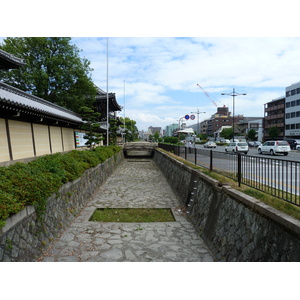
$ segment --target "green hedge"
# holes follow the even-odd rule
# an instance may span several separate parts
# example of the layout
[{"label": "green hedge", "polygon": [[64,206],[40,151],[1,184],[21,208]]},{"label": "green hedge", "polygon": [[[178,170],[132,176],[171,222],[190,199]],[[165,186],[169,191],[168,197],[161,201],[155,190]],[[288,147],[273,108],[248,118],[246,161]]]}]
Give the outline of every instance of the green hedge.
[{"label": "green hedge", "polygon": [[179,141],[177,137],[165,137],[164,140],[165,143],[175,144],[179,142],[177,141]]},{"label": "green hedge", "polygon": [[47,198],[59,190],[62,185],[79,177],[88,169],[96,166],[121,151],[121,147],[117,146],[110,146],[106,147],[102,146],[91,150],[78,151],[76,150],[66,153],[59,153],[51,155],[47,155],[36,159],[28,163],[16,163],[7,167],[0,167],[0,228],[4,226],[7,218],[17,213],[27,205],[35,205],[38,216],[41,216],[45,210]]}]

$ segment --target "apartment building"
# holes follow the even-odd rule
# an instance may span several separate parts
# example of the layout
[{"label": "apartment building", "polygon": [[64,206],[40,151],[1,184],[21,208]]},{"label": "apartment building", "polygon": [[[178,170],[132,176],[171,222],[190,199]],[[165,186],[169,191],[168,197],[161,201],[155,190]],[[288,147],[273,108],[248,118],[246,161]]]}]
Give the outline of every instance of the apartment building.
[{"label": "apartment building", "polygon": [[285,137],[290,138],[295,138],[299,139],[300,137],[300,82],[298,82],[286,87],[285,112]]},{"label": "apartment building", "polygon": [[276,98],[269,102],[264,105],[264,114],[265,112],[264,121],[264,140],[268,140],[272,138],[269,135],[269,129],[273,127],[277,127],[279,131],[278,138],[279,139],[283,139],[285,135],[285,98],[283,95],[282,97]]}]

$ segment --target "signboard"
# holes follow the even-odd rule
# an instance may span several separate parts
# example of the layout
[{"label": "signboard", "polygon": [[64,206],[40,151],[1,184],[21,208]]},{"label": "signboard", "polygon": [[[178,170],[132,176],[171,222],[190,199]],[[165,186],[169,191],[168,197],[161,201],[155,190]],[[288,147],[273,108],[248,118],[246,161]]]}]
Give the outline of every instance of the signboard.
[{"label": "signboard", "polygon": [[76,147],[86,147],[86,143],[88,140],[83,137],[87,134],[86,133],[80,132],[75,132],[75,135]]}]

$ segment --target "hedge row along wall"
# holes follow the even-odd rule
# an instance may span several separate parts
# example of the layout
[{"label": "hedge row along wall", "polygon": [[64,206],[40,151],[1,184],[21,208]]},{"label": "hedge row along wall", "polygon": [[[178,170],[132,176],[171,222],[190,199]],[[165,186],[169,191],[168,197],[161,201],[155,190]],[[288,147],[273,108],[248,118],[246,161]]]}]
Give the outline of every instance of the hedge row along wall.
[{"label": "hedge row along wall", "polygon": [[87,170],[81,177],[62,186],[57,194],[53,194],[47,201],[47,207],[42,222],[37,218],[37,214],[33,206],[28,206],[22,211],[8,219],[5,226],[0,229],[0,261],[9,262],[35,261],[42,253],[53,239],[59,235],[74,219],[88,202],[96,191],[114,171],[123,160],[123,151],[120,151],[103,163],[94,168]]}]

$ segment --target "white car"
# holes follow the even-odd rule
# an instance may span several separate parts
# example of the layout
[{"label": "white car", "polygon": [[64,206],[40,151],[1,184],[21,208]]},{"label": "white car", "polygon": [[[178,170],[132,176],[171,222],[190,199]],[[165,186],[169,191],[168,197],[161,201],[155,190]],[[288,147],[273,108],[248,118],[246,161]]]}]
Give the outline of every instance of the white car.
[{"label": "white car", "polygon": [[258,153],[261,154],[266,153],[271,155],[282,154],[286,156],[290,151],[291,149],[289,143],[286,141],[268,141],[258,147]]},{"label": "white car", "polygon": [[212,141],[209,141],[207,142],[203,145],[205,149],[206,148],[216,148],[216,143]]},{"label": "white car", "polygon": [[225,147],[225,151],[234,153],[241,152],[245,154],[247,154],[249,150],[249,147],[247,143],[245,142],[230,142],[228,146]]}]

